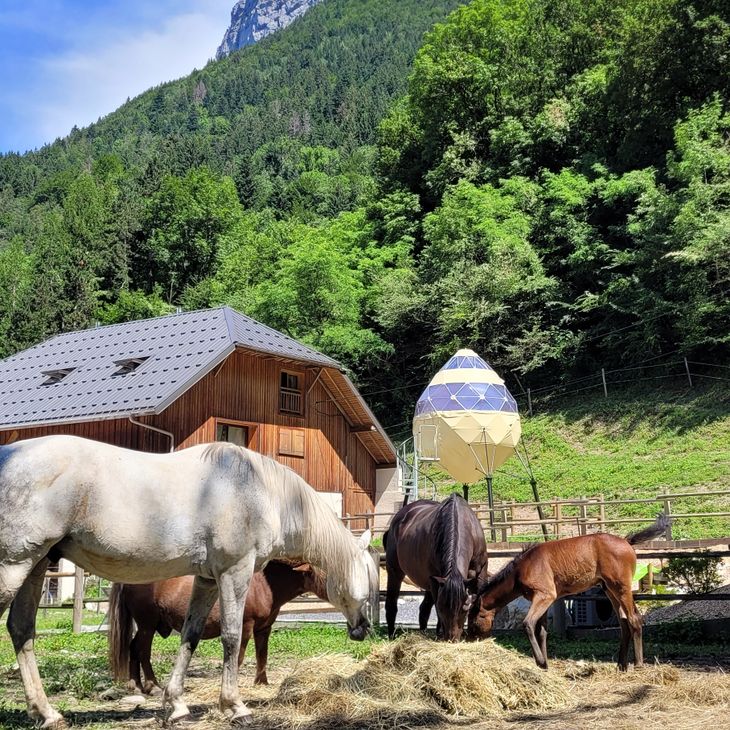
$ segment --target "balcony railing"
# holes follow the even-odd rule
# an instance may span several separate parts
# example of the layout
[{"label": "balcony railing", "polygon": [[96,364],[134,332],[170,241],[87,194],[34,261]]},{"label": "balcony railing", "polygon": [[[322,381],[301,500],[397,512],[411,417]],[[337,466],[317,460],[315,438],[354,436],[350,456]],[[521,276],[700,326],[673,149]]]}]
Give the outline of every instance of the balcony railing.
[{"label": "balcony railing", "polygon": [[286,388],[280,388],[280,411],[283,412],[301,415],[302,411],[302,393],[299,391]]}]

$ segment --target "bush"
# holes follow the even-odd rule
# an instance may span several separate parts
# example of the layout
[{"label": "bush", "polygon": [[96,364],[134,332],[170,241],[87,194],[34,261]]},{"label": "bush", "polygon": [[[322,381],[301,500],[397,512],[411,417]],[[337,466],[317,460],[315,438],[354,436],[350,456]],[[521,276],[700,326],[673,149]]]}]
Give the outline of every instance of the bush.
[{"label": "bush", "polygon": [[720,558],[704,557],[674,557],[669,559],[662,572],[667,582],[676,584],[692,593],[707,593],[720,586],[722,581],[719,572]]}]

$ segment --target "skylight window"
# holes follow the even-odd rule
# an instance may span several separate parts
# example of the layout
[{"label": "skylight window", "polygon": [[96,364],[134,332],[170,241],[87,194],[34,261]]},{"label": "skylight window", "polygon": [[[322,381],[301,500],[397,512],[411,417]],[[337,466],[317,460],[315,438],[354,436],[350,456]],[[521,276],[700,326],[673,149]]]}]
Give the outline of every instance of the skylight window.
[{"label": "skylight window", "polygon": [[127,358],[115,361],[113,362],[119,369],[112,374],[115,376],[119,376],[128,374],[136,371],[148,358],[148,356],[139,357]]},{"label": "skylight window", "polygon": [[41,385],[52,385],[60,382],[74,370],[75,370],[74,366],[67,368],[60,368],[46,371],[42,371],[42,373],[47,379]]}]

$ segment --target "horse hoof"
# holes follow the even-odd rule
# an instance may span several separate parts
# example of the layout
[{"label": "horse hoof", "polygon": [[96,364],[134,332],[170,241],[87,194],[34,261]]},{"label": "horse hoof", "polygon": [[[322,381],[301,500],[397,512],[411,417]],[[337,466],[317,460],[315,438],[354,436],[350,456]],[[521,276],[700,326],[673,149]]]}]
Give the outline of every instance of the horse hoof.
[{"label": "horse hoof", "polygon": [[60,716],[55,718],[52,717],[47,719],[40,727],[44,730],[70,730],[68,725],[63,717]]},{"label": "horse hoof", "polygon": [[245,707],[230,707],[223,711],[231,725],[240,727],[250,725],[253,721],[253,717],[251,711]]},{"label": "horse hoof", "polygon": [[165,726],[169,727],[174,726],[176,727],[183,726],[192,721],[191,713],[188,713],[177,716],[170,716],[164,724]]},{"label": "horse hoof", "polygon": [[231,725],[239,727],[249,726],[253,723],[253,719],[251,714],[234,717],[230,721]]},{"label": "horse hoof", "polygon": [[154,686],[150,688],[149,688],[148,692],[149,696],[154,697],[161,697],[163,694],[163,690],[158,686]]},{"label": "horse hoof", "polygon": [[183,708],[180,708],[173,711],[167,720],[167,725],[180,724],[190,720],[191,716],[189,711],[187,707]]}]

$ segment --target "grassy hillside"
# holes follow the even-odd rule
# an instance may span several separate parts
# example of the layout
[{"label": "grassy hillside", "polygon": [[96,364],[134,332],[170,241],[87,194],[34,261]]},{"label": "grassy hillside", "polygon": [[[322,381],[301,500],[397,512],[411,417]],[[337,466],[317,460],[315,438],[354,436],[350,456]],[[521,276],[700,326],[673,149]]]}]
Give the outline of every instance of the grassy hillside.
[{"label": "grassy hillside", "polygon": [[[603,495],[606,500],[650,498],[665,490],[672,494],[730,489],[730,391],[725,385],[688,387],[668,386],[653,391],[638,385],[603,397],[602,393],[569,397],[543,405],[532,418],[523,418],[523,434],[533,472],[537,480],[542,499]],[[502,500],[531,501],[531,488],[518,461],[512,458],[494,477],[495,499]],[[695,537],[730,534],[730,518],[713,519],[694,518],[690,521],[679,520],[674,529],[674,537]],[[730,511],[730,494],[716,499],[695,498],[673,501],[672,512]],[[610,516],[652,516],[662,505],[656,504],[625,505],[606,512]],[[470,498],[486,500],[486,483],[480,483],[470,489]],[[441,490],[450,492],[456,485],[441,479]],[[629,531],[631,526],[620,526],[616,532]]]}]

